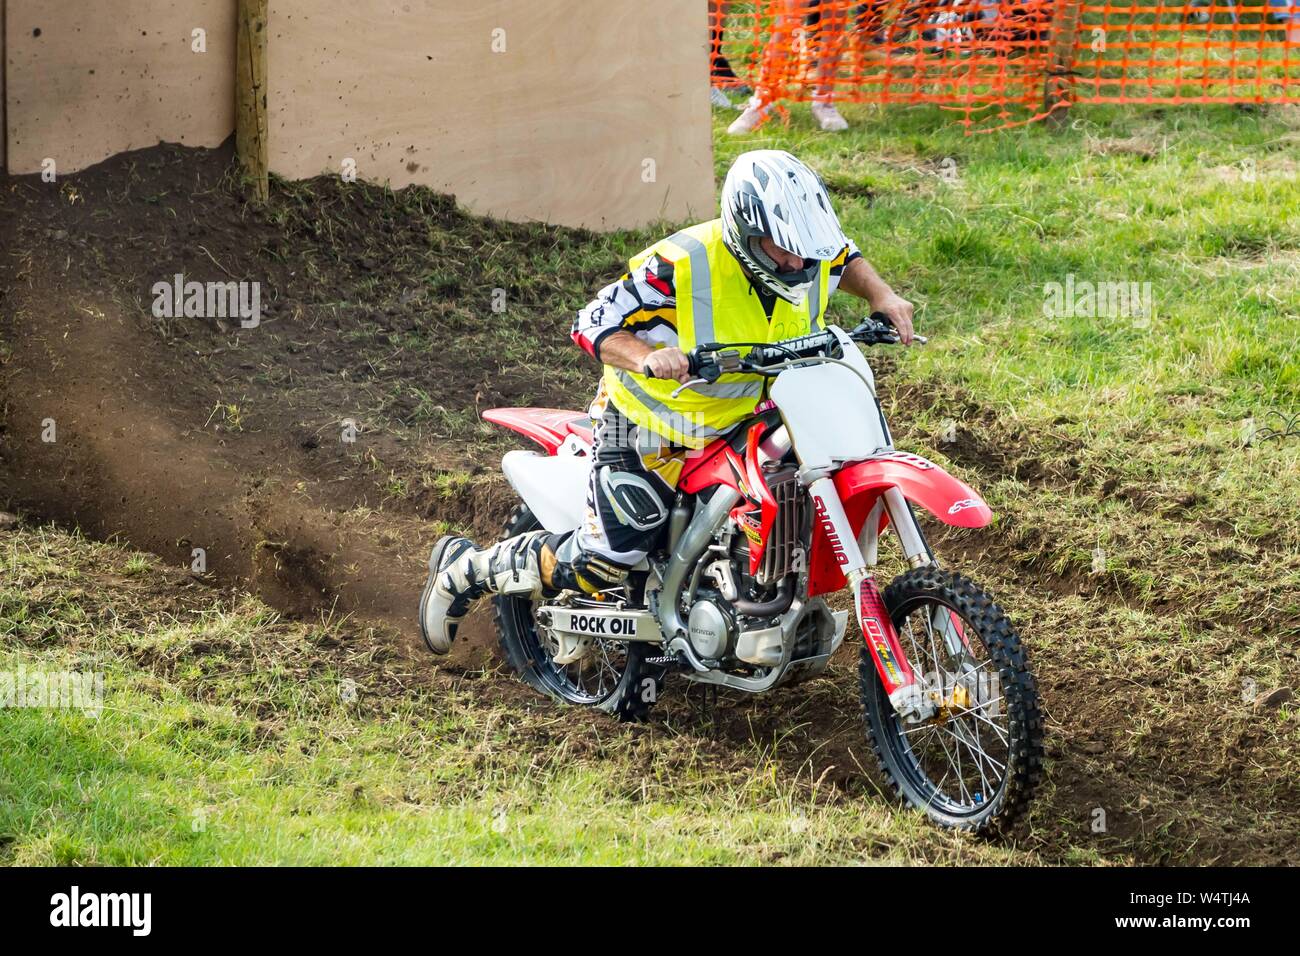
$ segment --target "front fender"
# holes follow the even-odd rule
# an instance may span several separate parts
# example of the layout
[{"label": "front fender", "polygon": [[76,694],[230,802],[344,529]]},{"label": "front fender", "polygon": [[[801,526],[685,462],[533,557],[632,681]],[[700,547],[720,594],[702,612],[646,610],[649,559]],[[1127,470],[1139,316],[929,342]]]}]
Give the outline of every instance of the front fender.
[{"label": "front fender", "polygon": [[[834,476],[834,483],[849,516],[859,511],[864,515],[881,492],[892,485],[898,487],[907,499],[920,505],[944,522],[958,527],[977,528],[988,526],[992,519],[992,512],[978,494],[968,485],[921,456],[903,452],[894,453],[849,465]],[[850,502],[865,494],[871,500],[865,509],[850,508]]]},{"label": "front fender", "polygon": [[[918,504],[947,524],[972,528],[984,527],[992,521],[992,511],[973,489],[923,457],[905,452],[890,453],[849,465],[834,475],[833,481],[853,531],[860,536],[866,519],[876,503],[888,488],[897,487],[908,501]],[[809,560],[809,592],[813,595],[837,591],[845,585],[845,579],[838,565],[834,551],[819,524],[814,524]],[[879,530],[883,531],[888,521],[887,513],[882,515]]]}]

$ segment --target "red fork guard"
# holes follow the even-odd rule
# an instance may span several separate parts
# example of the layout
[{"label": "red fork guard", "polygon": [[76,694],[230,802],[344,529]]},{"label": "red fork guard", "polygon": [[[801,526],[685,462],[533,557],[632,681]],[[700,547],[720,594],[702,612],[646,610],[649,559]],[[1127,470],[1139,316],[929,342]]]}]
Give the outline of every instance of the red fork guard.
[{"label": "red fork guard", "polygon": [[860,582],[857,596],[859,616],[865,642],[875,662],[876,668],[887,694],[891,695],[901,687],[907,686],[915,682],[915,675],[902,649],[895,629],[874,578],[867,574]]}]

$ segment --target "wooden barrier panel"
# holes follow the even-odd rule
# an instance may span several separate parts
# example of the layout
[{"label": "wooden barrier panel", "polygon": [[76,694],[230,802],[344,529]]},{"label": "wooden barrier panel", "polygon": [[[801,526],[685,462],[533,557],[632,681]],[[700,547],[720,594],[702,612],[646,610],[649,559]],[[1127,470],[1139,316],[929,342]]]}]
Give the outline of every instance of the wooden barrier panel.
[{"label": "wooden barrier panel", "polygon": [[[71,172],[100,161],[117,152],[150,146],[162,141],[214,147],[231,135],[233,126],[235,0],[33,0],[5,0],[6,134],[9,173],[39,172],[43,158],[54,158],[59,173]],[[207,52],[195,52],[198,29]]]},{"label": "wooden barrier panel", "polygon": [[0,174],[7,173],[7,149],[5,87],[5,64],[6,60],[5,49],[5,10],[7,0],[0,0]]},{"label": "wooden barrier panel", "polygon": [[[343,159],[354,160],[357,177],[398,187],[416,182],[451,194],[476,213],[606,229],[715,216],[708,95],[706,4],[701,0],[665,0],[649,8],[638,0],[484,0],[471,4],[431,0],[355,0],[337,5],[301,0],[269,0],[268,85],[269,169],[290,179],[343,171]],[[231,135],[235,120],[235,0],[0,0],[5,38],[1,122],[10,173],[38,172],[45,157],[54,158],[59,173],[73,172],[120,152],[165,141],[214,147]],[[206,52],[197,52],[194,30],[202,30]]]},{"label": "wooden barrier panel", "polygon": [[478,213],[602,229],[638,226],[661,218],[674,221],[715,216],[708,95],[707,3],[697,0],[477,0],[471,4],[438,0],[353,0],[344,4],[321,4],[304,0],[269,0],[268,102],[271,171],[291,179],[342,171],[344,160],[355,160],[357,177],[398,187],[417,182],[455,195],[460,203]]}]

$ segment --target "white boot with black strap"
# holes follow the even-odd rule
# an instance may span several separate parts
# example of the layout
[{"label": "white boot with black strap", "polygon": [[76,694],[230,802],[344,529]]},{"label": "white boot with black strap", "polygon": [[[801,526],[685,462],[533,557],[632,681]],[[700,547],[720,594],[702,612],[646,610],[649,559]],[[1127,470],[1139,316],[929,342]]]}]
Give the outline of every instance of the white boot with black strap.
[{"label": "white boot with black strap", "polygon": [[543,582],[540,564],[540,554],[548,533],[544,531],[533,531],[505,540],[489,548],[480,549],[468,538],[444,535],[433,548],[429,562],[429,573],[420,603],[420,624],[425,643],[434,653],[445,654],[450,650],[458,625],[476,599],[486,594],[524,595],[539,598],[543,595]]}]

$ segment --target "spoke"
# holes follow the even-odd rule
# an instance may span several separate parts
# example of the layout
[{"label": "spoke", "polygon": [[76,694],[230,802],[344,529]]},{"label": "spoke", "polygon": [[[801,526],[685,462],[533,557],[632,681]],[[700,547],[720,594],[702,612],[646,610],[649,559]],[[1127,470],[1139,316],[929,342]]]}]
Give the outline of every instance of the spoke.
[{"label": "spoke", "polygon": [[617,649],[607,645],[603,647],[605,671],[611,683],[611,688],[617,685],[622,673],[627,669],[628,663],[626,653],[622,657],[622,663],[621,667],[615,664],[614,659],[610,658],[609,653],[611,649]]},{"label": "spoke", "polygon": [[963,796],[968,798],[972,802],[967,791],[965,786],[964,775],[962,768],[961,747],[957,746],[955,749],[956,761],[957,777]]},{"label": "spoke", "polygon": [[906,629],[908,638],[911,648],[910,660],[914,669],[916,660],[923,660],[927,655],[922,649],[917,639],[913,627],[910,614],[906,621]]},{"label": "spoke", "polygon": [[[973,746],[967,738],[955,733],[943,724],[927,724],[908,730],[900,730],[899,736],[905,739],[907,734],[927,730],[929,734],[912,742],[911,748],[919,767],[935,788],[937,794],[944,794],[944,785],[955,769],[962,797],[962,806],[973,806],[974,802],[965,783],[960,755],[960,747],[964,745],[976,760],[976,768],[987,789],[994,790],[985,773],[980,757],[999,770],[1005,770],[1005,765],[995,759],[982,748]],[[937,742],[942,750],[945,760],[945,772],[936,784],[924,765],[928,757],[938,758],[936,753],[918,753],[918,745]],[[943,738],[944,733],[953,738],[958,744],[956,751],[950,750]]]},{"label": "spoke", "polygon": [[[941,726],[940,730],[952,737],[959,742],[965,744],[969,749],[970,745],[968,741],[945,726]],[[982,750],[978,751],[994,766],[1001,770],[1005,770],[1005,765],[998,761],[986,752]]]},{"label": "spoke", "polygon": [[1009,735],[1003,733],[1002,729],[997,724],[980,714],[975,712],[974,708],[968,708],[951,716],[954,718],[959,718],[968,716],[989,725],[1000,738],[1004,745],[1009,746]]},{"label": "spoke", "polygon": [[[906,737],[906,735],[923,731],[927,731],[932,735],[937,734],[937,725],[932,723],[927,722],[907,730],[900,730],[900,736]],[[918,741],[912,742],[913,744],[923,742],[926,738],[920,738]]]},{"label": "spoke", "polygon": [[[944,774],[940,781],[934,785],[934,792],[926,802],[932,805],[936,798],[944,794],[944,786],[951,772],[951,764],[946,765]],[[930,779],[928,773],[925,773],[926,780]],[[918,760],[918,768],[921,764]],[[923,774],[925,769],[921,767]]]},{"label": "spoke", "polygon": [[[945,772],[941,782],[936,787],[936,791],[942,796],[949,797],[943,787],[943,782],[945,782],[951,774],[953,770],[953,763],[947,747],[941,736],[936,736],[936,739],[939,743],[946,757]],[[959,773],[958,778],[959,788],[964,789]]]},{"label": "spoke", "polygon": [[912,728],[900,731],[900,735],[906,735],[928,730],[933,731],[936,725],[926,722]]},{"label": "spoke", "polygon": [[[987,724],[999,735],[1004,746],[1009,744],[1009,738],[998,725],[979,714],[971,707],[951,714],[948,720],[954,720],[964,717],[969,717]],[[900,729],[899,733],[904,736],[915,733],[921,730],[932,729],[938,725],[926,723],[909,729]]]},{"label": "spoke", "polygon": [[[977,722],[972,722],[971,727],[974,734],[976,747],[981,752],[983,752],[983,744],[979,732],[979,727]],[[981,777],[984,778],[983,767],[982,763],[978,764],[981,773]],[[984,779],[986,789],[990,787],[986,778]],[[962,724],[963,728],[966,725]]]},{"label": "spoke", "polygon": [[991,663],[991,659],[986,659],[977,665],[973,665],[969,671],[962,672],[962,677],[968,677],[977,673]]},{"label": "spoke", "polygon": [[[956,767],[956,774],[964,804],[974,805],[974,800],[967,787],[962,764],[961,750],[961,746],[955,746],[953,751]],[[948,751],[945,746],[945,753]]]},{"label": "spoke", "polygon": [[986,792],[986,797],[993,789],[984,771],[984,764],[980,757],[986,758],[991,762],[996,762],[976,743],[973,747],[965,733],[965,725],[959,722],[956,726],[963,729],[955,734],[975,759],[975,764]]},{"label": "spoke", "polygon": [[930,647],[932,660],[934,663],[936,674],[944,670],[939,663],[938,650],[938,643],[935,632],[933,628],[930,614],[925,614],[923,618],[927,639]]},{"label": "spoke", "polygon": [[[953,756],[944,740],[942,736],[937,736],[936,738],[942,748],[947,761],[947,769],[944,776],[945,781],[953,768]],[[957,776],[959,787],[963,796],[966,796],[966,791],[965,784],[960,771],[960,761],[958,757],[957,764]],[[936,788],[942,791],[942,782]],[[943,730],[942,726],[935,725],[938,729]]]},{"label": "spoke", "polygon": [[598,644],[601,659],[599,672],[600,676],[600,681],[597,692],[602,698],[605,694],[605,683],[607,671],[612,670],[612,665],[609,660],[607,649],[603,641],[599,641]]}]

